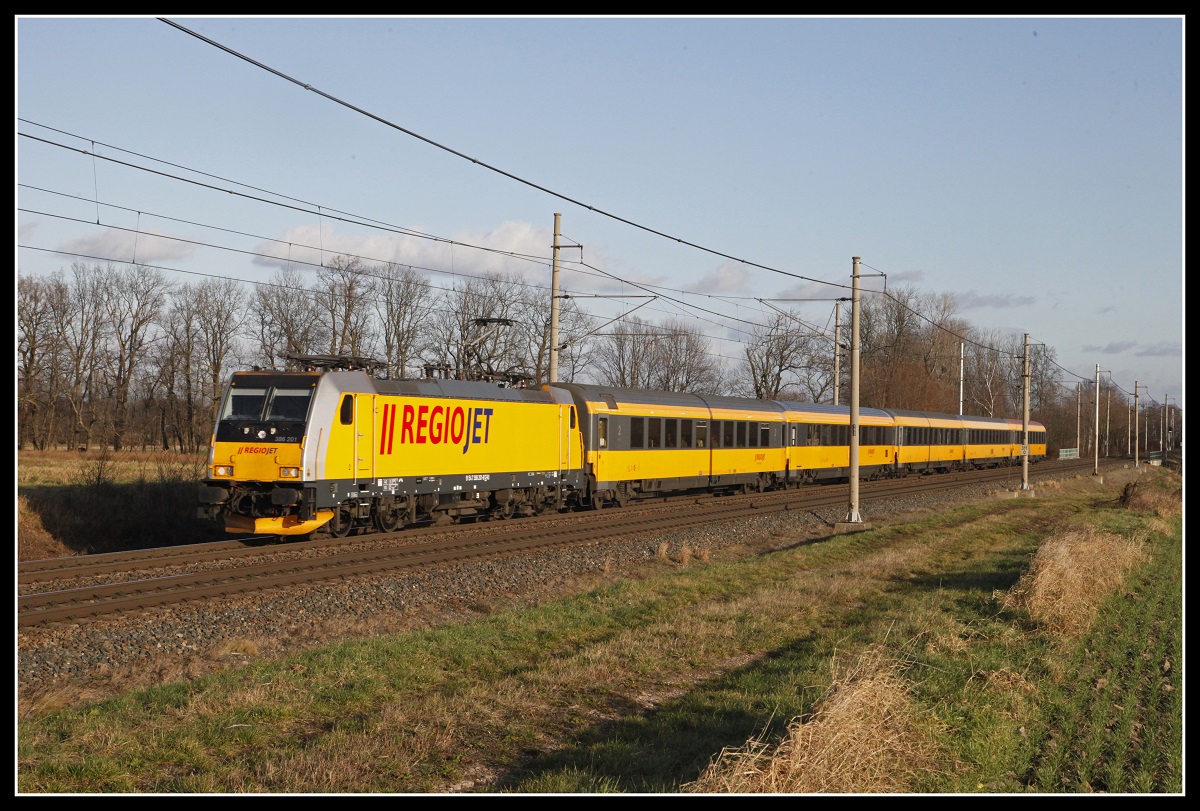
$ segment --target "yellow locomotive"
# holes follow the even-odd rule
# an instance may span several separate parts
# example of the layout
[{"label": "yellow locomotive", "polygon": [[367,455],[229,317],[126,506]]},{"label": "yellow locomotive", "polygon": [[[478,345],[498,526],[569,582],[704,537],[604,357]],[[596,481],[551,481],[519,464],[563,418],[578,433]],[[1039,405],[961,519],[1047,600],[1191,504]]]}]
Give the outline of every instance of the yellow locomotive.
[{"label": "yellow locomotive", "polygon": [[[199,489],[199,512],[234,533],[306,535],[318,530],[340,537],[365,527],[389,531],[414,523],[474,517],[504,518],[553,510],[624,505],[630,499],[685,490],[760,491],[849,476],[849,407],[556,383],[532,390],[502,383],[441,379],[381,380],[360,370],[234,373],[226,390],[210,445],[209,474]],[[869,478],[1012,464],[1021,460],[1023,440],[1020,420],[860,408],[859,476]],[[1031,462],[1045,457],[1045,427],[1031,421],[1028,451]]]}]

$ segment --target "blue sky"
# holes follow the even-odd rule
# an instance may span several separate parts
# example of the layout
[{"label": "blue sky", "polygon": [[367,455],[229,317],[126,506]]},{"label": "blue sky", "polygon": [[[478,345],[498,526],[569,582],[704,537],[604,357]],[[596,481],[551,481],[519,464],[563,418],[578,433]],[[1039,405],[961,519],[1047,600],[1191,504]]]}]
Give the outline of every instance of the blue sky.
[{"label": "blue sky", "polygon": [[[549,258],[555,212],[562,214],[562,256],[565,291],[643,296],[642,284],[663,295],[636,313],[651,320],[693,318],[720,357],[737,359],[747,322],[764,322],[776,307],[793,307],[820,327],[832,322],[833,297],[847,295],[854,256],[889,286],[957,296],[959,315],[980,329],[1025,333],[1056,350],[1065,386],[1094,379],[1097,363],[1122,389],[1183,406],[1183,18],[975,18],[169,18],[242,58],[153,17],[16,18],[16,260],[20,273],[52,273],[82,256],[158,264],[179,281],[199,281],[204,274],[265,281],[287,258],[307,260],[342,252],[425,267],[440,286],[483,271],[516,272],[549,289],[549,265],[472,246]],[[579,298],[600,325],[646,299]],[[339,211],[387,228],[344,222]],[[158,175],[75,150],[155,169]]]}]

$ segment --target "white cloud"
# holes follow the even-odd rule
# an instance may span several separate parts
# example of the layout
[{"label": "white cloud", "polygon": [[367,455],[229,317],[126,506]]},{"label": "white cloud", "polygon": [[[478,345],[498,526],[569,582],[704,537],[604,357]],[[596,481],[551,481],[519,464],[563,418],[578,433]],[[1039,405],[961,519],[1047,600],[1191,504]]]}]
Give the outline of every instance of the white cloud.
[{"label": "white cloud", "polygon": [[131,262],[154,264],[183,259],[193,254],[193,246],[181,241],[149,232],[132,233],[124,230],[108,229],[102,233],[67,241],[59,246],[60,250],[68,253],[101,258],[118,262]]}]

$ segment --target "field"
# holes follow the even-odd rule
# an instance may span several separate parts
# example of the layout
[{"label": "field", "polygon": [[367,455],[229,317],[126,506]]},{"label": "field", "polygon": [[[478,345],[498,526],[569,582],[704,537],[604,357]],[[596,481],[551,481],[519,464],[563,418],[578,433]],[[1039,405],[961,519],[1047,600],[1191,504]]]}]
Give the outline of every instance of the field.
[{"label": "field", "polygon": [[250,637],[222,651],[245,663],[197,678],[165,673],[160,683],[98,700],[46,693],[18,706],[18,793],[792,793],[1075,793],[1174,794],[1183,792],[1183,530],[1181,477],[1165,469],[1142,467],[1141,472],[1039,485],[1035,498],[998,500],[951,509],[924,519],[755,555],[661,558],[639,573],[613,573],[562,593],[492,605],[450,621],[387,633],[360,633],[328,646],[280,657],[261,655]]},{"label": "field", "polygon": [[213,528],[195,522],[197,481],[204,475],[205,456],[170,453],[122,452],[110,453],[61,451],[18,451],[17,469],[18,519],[18,558],[24,560],[204,541],[221,537]]}]

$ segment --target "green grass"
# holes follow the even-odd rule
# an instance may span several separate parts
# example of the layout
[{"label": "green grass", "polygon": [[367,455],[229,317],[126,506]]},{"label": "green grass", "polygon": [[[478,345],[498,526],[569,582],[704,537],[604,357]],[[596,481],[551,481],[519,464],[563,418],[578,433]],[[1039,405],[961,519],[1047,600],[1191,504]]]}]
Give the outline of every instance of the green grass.
[{"label": "green grass", "polygon": [[[834,538],[753,558],[674,566],[533,608],[498,612],[464,623],[382,638],[361,639],[67,709],[25,712],[18,726],[18,792],[363,793],[472,791],[538,793],[675,793],[725,748],[740,746],[755,735],[778,741],[791,719],[809,714],[835,677],[835,662],[882,644],[899,663],[913,700],[941,749],[941,767],[921,773],[912,792],[1077,792],[1174,793],[1182,790],[1182,523],[1115,506],[1112,489],[1087,488],[964,507],[916,523]],[[1015,585],[1042,541],[1080,525],[1146,538],[1152,555],[1103,606],[1088,634],[1067,644],[997,597]]]}]

